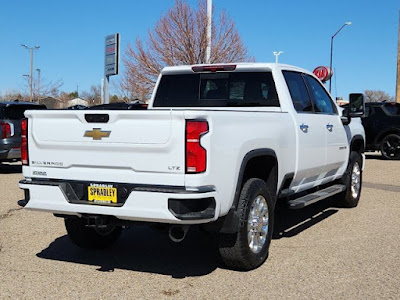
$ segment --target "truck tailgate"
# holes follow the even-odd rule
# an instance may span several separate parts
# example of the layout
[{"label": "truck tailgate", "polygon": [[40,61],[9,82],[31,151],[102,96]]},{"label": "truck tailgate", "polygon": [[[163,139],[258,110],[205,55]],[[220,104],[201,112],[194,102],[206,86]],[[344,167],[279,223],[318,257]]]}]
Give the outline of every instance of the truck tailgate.
[{"label": "truck tailgate", "polygon": [[131,111],[110,110],[94,111],[69,111],[64,111],[28,111],[24,114],[29,118],[28,129],[28,149],[30,166],[23,169],[24,176],[31,177],[109,182],[122,182],[142,184],[184,186],[185,148],[184,144],[185,134],[185,123],[183,112],[163,110]]}]

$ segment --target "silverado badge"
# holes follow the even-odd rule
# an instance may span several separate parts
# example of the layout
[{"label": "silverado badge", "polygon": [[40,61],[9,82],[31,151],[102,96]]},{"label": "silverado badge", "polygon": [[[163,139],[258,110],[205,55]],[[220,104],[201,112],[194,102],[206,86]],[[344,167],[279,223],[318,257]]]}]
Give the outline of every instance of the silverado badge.
[{"label": "silverado badge", "polygon": [[104,137],[109,137],[111,132],[112,131],[102,131],[101,128],[93,128],[93,130],[89,131],[90,130],[85,131],[84,136],[85,137],[92,137],[94,141],[95,140],[100,140]]}]

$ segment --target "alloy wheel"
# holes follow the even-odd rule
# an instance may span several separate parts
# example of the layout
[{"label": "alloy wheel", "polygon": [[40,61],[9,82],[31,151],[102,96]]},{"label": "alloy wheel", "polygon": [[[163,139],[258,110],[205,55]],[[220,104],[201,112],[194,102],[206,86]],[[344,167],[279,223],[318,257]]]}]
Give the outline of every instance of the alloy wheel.
[{"label": "alloy wheel", "polygon": [[247,225],[247,230],[248,244],[251,251],[256,254],[260,252],[265,244],[268,233],[269,227],[269,210],[268,205],[266,200],[262,195],[258,195],[253,202],[250,210]]}]

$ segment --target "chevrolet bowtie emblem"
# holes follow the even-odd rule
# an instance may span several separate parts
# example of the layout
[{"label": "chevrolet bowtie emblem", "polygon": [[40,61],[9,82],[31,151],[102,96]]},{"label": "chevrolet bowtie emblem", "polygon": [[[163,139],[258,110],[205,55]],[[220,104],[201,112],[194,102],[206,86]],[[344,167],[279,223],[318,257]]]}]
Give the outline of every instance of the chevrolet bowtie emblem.
[{"label": "chevrolet bowtie emblem", "polygon": [[101,128],[93,128],[93,130],[89,131],[90,130],[85,131],[84,137],[92,137],[94,141],[95,140],[100,140],[104,137],[109,137],[111,132],[112,131],[102,131]]}]

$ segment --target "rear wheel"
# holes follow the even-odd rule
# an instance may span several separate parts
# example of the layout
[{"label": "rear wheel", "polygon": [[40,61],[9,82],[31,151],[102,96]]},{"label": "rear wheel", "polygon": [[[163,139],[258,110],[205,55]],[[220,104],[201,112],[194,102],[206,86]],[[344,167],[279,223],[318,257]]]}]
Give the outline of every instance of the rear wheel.
[{"label": "rear wheel", "polygon": [[119,237],[123,227],[112,224],[107,225],[101,228],[87,227],[87,220],[83,218],[65,218],[65,226],[69,237],[73,243],[82,248],[93,249],[102,249],[111,246]]},{"label": "rear wheel", "polygon": [[238,269],[247,270],[255,269],[263,263],[267,258],[273,230],[274,218],[274,206],[271,195],[264,181],[256,178],[252,178],[245,183],[240,194],[237,211],[239,216],[239,228],[237,233],[231,234],[219,233],[219,249],[222,259],[227,266]]},{"label": "rear wheel", "polygon": [[394,134],[390,134],[386,136],[385,136],[382,141],[380,147],[381,152],[382,156],[386,159],[393,160],[400,159],[400,135]]},{"label": "rear wheel", "polygon": [[345,191],[337,195],[338,205],[349,208],[357,206],[360,198],[362,185],[362,157],[358,152],[352,151],[350,155],[349,165],[344,176],[341,181],[346,187]]}]

